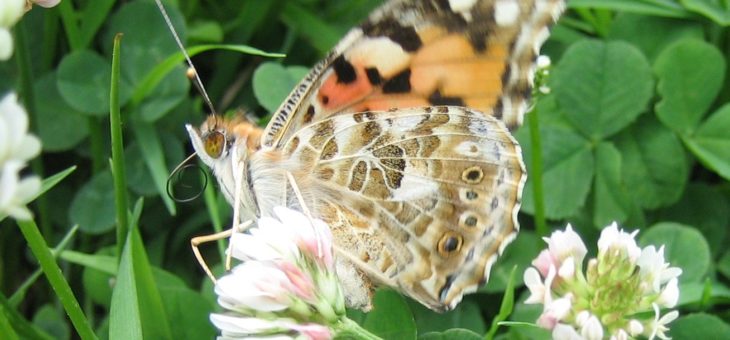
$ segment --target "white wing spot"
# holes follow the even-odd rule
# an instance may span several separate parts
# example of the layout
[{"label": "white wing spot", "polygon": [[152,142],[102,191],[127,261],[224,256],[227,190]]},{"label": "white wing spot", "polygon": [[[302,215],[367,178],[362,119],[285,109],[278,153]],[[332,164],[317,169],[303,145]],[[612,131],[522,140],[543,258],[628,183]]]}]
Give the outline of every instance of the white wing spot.
[{"label": "white wing spot", "polygon": [[456,152],[462,155],[470,157],[477,157],[482,153],[480,148],[478,144],[470,141],[465,141],[461,143],[455,148]]},{"label": "white wing spot", "polygon": [[495,4],[495,11],[494,15],[496,23],[500,26],[509,26],[514,24],[517,20],[519,16],[520,12],[519,4],[515,1],[507,0],[498,0]]}]

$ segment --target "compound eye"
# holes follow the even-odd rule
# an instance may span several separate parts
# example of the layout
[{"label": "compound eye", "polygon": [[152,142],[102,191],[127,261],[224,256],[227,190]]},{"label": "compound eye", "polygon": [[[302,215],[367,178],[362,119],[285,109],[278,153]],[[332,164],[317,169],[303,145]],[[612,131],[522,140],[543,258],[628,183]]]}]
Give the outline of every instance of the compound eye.
[{"label": "compound eye", "polygon": [[213,131],[204,136],[204,143],[205,153],[212,158],[216,159],[220,157],[223,151],[224,146],[225,142],[225,137],[223,133],[219,131]]}]

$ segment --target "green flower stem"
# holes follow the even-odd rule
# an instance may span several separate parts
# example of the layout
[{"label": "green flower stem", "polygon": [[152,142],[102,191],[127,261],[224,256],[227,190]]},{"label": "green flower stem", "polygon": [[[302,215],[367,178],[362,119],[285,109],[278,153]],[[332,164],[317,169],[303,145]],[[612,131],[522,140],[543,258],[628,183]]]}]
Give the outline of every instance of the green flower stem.
[{"label": "green flower stem", "polygon": [[66,37],[72,50],[75,51],[80,49],[84,47],[81,38],[81,34],[78,25],[78,15],[75,11],[73,7],[72,1],[61,1],[58,6],[61,16],[63,26],[66,33]]},{"label": "green flower stem", "polygon": [[120,55],[120,50],[121,34],[117,34],[114,39],[114,46],[112,56],[112,67],[110,93],[110,122],[112,149],[112,173],[114,181],[115,202],[117,226],[117,256],[120,257],[124,248],[124,244],[129,230],[128,215],[128,199],[126,190],[127,186],[124,162],[124,155],[122,131],[122,123],[119,103]]},{"label": "green flower stem", "polygon": [[345,317],[338,323],[333,327],[335,332],[335,339],[357,339],[376,340],[380,340],[381,338],[369,332],[363,328],[355,322]]},{"label": "green flower stem", "polygon": [[535,212],[534,216],[536,228],[536,232],[538,236],[547,236],[549,233],[545,217],[545,210],[543,184],[543,175],[542,153],[541,140],[539,124],[538,110],[536,106],[528,115],[528,119],[532,154],[532,162],[530,178],[532,182],[534,201],[534,208]]},{"label": "green flower stem", "polygon": [[55,261],[53,254],[47,245],[34,222],[30,220],[28,221],[18,221],[18,225],[35,257],[37,258],[41,267],[51,286],[54,290],[71,321],[74,327],[81,339],[98,339],[85,316],[67,281],[65,279],[58,265]]}]

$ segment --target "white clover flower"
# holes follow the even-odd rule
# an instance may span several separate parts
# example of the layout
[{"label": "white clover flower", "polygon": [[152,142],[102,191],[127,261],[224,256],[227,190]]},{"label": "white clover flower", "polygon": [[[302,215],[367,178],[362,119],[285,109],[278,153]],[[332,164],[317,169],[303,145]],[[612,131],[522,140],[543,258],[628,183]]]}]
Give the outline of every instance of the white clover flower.
[{"label": "white clover flower", "polygon": [[26,1],[24,0],[4,0],[0,2],[0,27],[9,28],[16,24],[19,19],[21,18],[25,11]]},{"label": "white clover flower", "polygon": [[[295,332],[308,338],[317,340],[322,339],[332,339],[331,331],[327,327],[316,324],[301,324],[292,319],[287,319],[267,320],[260,318],[235,316],[219,314],[211,314],[211,321],[217,328],[221,329],[221,336],[217,339],[252,339],[251,334],[261,334],[261,338],[270,339],[296,339],[288,334]],[[271,335],[278,333],[280,335]]]},{"label": "white clover flower", "polygon": [[261,336],[290,336],[294,334],[312,339],[329,339],[345,318],[344,297],[334,272],[332,256],[332,235],[324,221],[310,218],[299,212],[284,207],[275,207],[273,217],[263,217],[258,220],[257,227],[250,230],[247,234],[237,233],[231,239],[232,256],[243,261],[228,274],[217,281],[215,288],[219,304],[226,312],[211,314],[211,320],[221,331],[221,338],[230,339]]},{"label": "white clover flower", "polygon": [[534,304],[539,303],[546,304],[552,300],[551,293],[551,286],[556,274],[555,266],[551,266],[549,270],[544,283],[540,280],[540,275],[536,269],[531,267],[526,270],[523,276],[526,285],[530,291],[531,294],[525,302],[527,304]]},{"label": "white clover flower", "polygon": [[40,142],[37,137],[28,134],[28,119],[26,111],[18,104],[15,93],[9,93],[0,102],[0,216],[8,215],[18,219],[31,219],[32,215],[25,205],[31,201],[38,193],[41,187],[41,180],[33,175],[20,178],[20,172],[26,166],[26,162],[40,153]]},{"label": "white clover flower", "polygon": [[[626,233],[614,223],[603,229],[598,244],[598,257],[588,259],[584,273],[583,262],[586,254],[585,245],[569,224],[565,231],[556,231],[548,238],[544,238],[548,245],[548,249],[543,250],[524,273],[524,280],[531,294],[525,303],[544,303],[543,312],[536,322],[537,326],[552,330],[554,339],[600,339],[607,338],[621,340],[643,335],[651,339],[655,337],[666,339],[667,325],[679,315],[673,310],[662,317],[659,313],[659,307],[671,308],[677,305],[679,294],[678,277],[681,273],[681,269],[672,267],[664,260],[664,248],[651,246],[641,249],[636,243],[635,237],[638,232]],[[655,317],[648,320],[635,317],[643,314],[653,309]],[[560,299],[552,300],[552,296],[564,296]]]},{"label": "white clover flower", "polygon": [[10,160],[4,164],[0,170],[0,214],[12,216],[14,219],[25,220],[31,219],[32,215],[25,205],[31,201],[41,189],[41,182],[39,178],[35,176],[29,176],[22,179],[19,178],[19,171],[23,168],[23,164],[15,160]]},{"label": "white clover flower", "polygon": [[18,102],[15,93],[10,93],[3,98],[0,102],[0,165],[9,160],[16,160],[24,163],[39,154],[41,147],[39,139],[32,135],[28,134],[28,117],[26,111]]},{"label": "white clover flower", "polygon": [[548,238],[544,237],[543,239],[548,245],[548,249],[541,252],[538,257],[532,263],[544,277],[551,265],[563,272],[561,277],[567,276],[571,276],[576,268],[565,268],[564,264],[566,261],[574,266],[582,262],[587,252],[586,247],[579,235],[573,231],[572,227],[568,225],[565,231],[556,231]]},{"label": "white clover flower", "polygon": [[645,278],[644,281],[652,283],[646,288],[651,288],[652,292],[656,293],[660,291],[660,285],[665,283],[677,277],[682,273],[681,269],[674,267],[669,267],[669,263],[664,262],[664,246],[660,246],[658,252],[654,246],[648,246],[642,250],[641,256],[638,258],[637,264],[640,268],[641,275]]},{"label": "white clover flower", "polygon": [[549,56],[544,55],[540,55],[537,57],[536,64],[538,69],[545,69],[550,67],[551,65],[551,60]]},{"label": "white clover flower", "polygon": [[8,60],[12,56],[14,47],[13,48],[13,43],[12,36],[9,30],[4,27],[0,27],[0,61]]},{"label": "white clover flower", "polygon": [[552,335],[553,340],[584,340],[584,338],[571,326],[564,324],[559,323],[553,328]]},{"label": "white clover flower", "polygon": [[653,308],[655,313],[655,316],[653,320],[650,324],[648,328],[652,332],[646,337],[651,340],[657,337],[663,340],[671,339],[664,333],[669,329],[665,326],[677,318],[679,314],[677,311],[672,311],[660,317],[660,312],[658,304],[653,304]]},{"label": "white clover flower", "polygon": [[614,221],[612,224],[602,230],[601,235],[598,241],[599,257],[604,254],[612,250],[622,252],[628,255],[632,262],[636,262],[640,256],[642,251],[638,246],[635,239],[635,235],[639,232],[637,230],[629,234],[619,229],[617,224]]},{"label": "white clover flower", "polygon": [[582,326],[580,333],[585,339],[590,340],[601,340],[603,337],[603,327],[601,323],[595,315],[590,315]]}]

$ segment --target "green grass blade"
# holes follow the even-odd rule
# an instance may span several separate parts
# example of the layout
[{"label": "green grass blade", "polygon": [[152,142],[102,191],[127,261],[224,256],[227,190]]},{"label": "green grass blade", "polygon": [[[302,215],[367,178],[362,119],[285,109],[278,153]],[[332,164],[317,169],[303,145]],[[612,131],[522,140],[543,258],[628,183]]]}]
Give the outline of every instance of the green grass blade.
[{"label": "green grass blade", "polygon": [[[14,332],[24,339],[39,340],[52,340],[53,338],[29,322],[12,307],[9,302],[1,292],[0,295],[0,318],[5,318],[11,326]],[[5,330],[0,326],[0,335],[6,336]]]},{"label": "green grass blade", "polygon": [[[72,166],[62,171],[47,178],[42,181],[41,190],[35,195],[31,199],[31,201],[35,199],[46,192],[51,189],[76,169],[76,166]],[[0,222],[8,216],[6,214],[0,213]]]},{"label": "green grass blade", "polygon": [[158,288],[154,280],[152,268],[148,260],[143,243],[137,228],[133,227],[130,232],[122,254],[117,277],[117,283],[114,289],[110,314],[110,331],[109,336],[110,340],[121,339],[172,339],[171,332]]},{"label": "green grass blade", "polygon": [[97,339],[81,308],[68,283],[64,277],[54,258],[54,256],[41,235],[35,223],[31,220],[27,221],[18,221],[18,224],[31,250],[39,262],[42,270],[54,290],[78,334],[83,339]]},{"label": "green grass blade", "polygon": [[140,149],[146,165],[151,175],[156,188],[167,209],[171,215],[175,216],[176,212],[175,203],[168,194],[167,189],[167,182],[169,171],[165,159],[162,144],[153,124],[140,121],[141,120],[133,120],[132,123],[135,136],[138,143],[143,146]]},{"label": "green grass blade", "polygon": [[514,299],[515,273],[518,266],[514,266],[511,271],[509,280],[507,284],[500,308],[499,312],[494,318],[492,322],[490,329],[483,339],[490,340],[494,339],[494,337],[499,327],[501,322],[507,319],[512,312],[514,307]]},{"label": "green grass blade", "polygon": [[[41,269],[37,269],[29,278],[25,280],[11,297],[10,296],[9,302],[13,307],[17,307],[22,301],[26,295],[26,293],[31,286],[35,283],[42,273]],[[65,249],[76,234],[76,232],[80,227],[76,225],[71,228],[55,248],[51,250],[55,260],[62,249]]]},{"label": "green grass blade", "polygon": [[114,39],[114,45],[112,57],[111,90],[110,88],[110,121],[112,152],[112,173],[114,180],[115,201],[117,224],[117,255],[120,256],[128,233],[128,202],[126,177],[124,161],[124,149],[122,131],[122,124],[119,103],[120,61],[120,52],[121,34],[117,34]]}]

